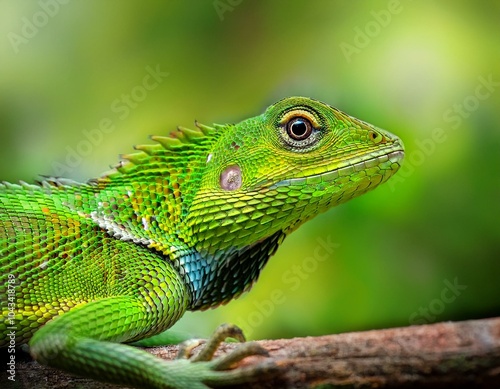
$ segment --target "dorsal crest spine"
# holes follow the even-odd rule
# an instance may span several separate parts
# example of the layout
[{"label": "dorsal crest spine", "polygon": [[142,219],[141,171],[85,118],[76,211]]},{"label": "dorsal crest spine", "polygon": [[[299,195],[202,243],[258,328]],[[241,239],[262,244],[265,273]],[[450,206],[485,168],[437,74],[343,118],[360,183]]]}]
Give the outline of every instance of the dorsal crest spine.
[{"label": "dorsal crest spine", "polygon": [[179,126],[176,130],[171,131],[168,136],[153,135],[149,137],[157,144],[138,145],[133,148],[138,151],[131,153],[121,155],[121,161],[110,170],[104,173],[98,181],[121,177],[134,171],[140,166],[145,166],[151,163],[151,168],[161,160],[166,161],[172,158],[180,158],[177,154],[189,148],[194,149],[216,131],[222,127],[218,125],[212,127],[199,123],[195,121],[195,129],[191,129]]}]

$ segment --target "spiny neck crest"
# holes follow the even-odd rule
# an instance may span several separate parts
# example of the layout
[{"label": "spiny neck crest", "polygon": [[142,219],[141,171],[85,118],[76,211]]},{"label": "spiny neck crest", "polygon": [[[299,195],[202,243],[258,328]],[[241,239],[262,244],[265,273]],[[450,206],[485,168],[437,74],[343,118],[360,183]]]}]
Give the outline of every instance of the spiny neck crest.
[{"label": "spiny neck crest", "polygon": [[196,129],[190,129],[183,127],[178,127],[167,136],[153,136],[149,137],[157,144],[142,145],[138,145],[133,148],[138,152],[120,155],[122,160],[109,171],[105,172],[102,176],[93,181],[97,183],[109,183],[109,181],[125,181],[134,180],[141,176],[148,176],[159,173],[163,175],[167,175],[171,172],[167,169],[173,168],[181,162],[186,163],[196,155],[197,156],[213,143],[218,136],[215,136],[223,126],[215,124],[211,127],[195,122]]}]

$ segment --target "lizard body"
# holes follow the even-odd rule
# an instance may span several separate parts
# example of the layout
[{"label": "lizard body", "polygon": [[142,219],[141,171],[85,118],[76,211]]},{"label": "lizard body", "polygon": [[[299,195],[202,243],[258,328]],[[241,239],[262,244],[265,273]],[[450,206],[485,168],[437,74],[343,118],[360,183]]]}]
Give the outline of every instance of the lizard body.
[{"label": "lizard body", "polygon": [[136,147],[136,153],[125,155],[117,167],[99,178],[82,184],[63,179],[47,178],[37,185],[0,183],[0,290],[2,314],[0,325],[0,346],[7,346],[15,333],[15,344],[29,343],[32,356],[42,363],[101,380],[140,387],[163,388],[203,388],[207,385],[238,382],[237,371],[216,371],[212,362],[162,361],[142,350],[124,344],[158,334],[171,326],[188,310],[204,309],[228,302],[250,288],[268,259],[287,235],[317,214],[370,190],[389,179],[398,169],[404,154],[402,144],[397,137],[320,102],[306,98],[293,97],[282,100],[271,106],[262,115],[231,125],[197,126],[195,130],[180,128],[166,137],[154,136],[156,144]]}]

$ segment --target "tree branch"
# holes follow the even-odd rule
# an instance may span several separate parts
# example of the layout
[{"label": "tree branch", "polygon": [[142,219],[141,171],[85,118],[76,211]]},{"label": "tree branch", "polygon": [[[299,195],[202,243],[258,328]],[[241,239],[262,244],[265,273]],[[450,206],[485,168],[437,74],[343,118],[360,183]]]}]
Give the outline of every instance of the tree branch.
[{"label": "tree branch", "polygon": [[[271,358],[281,369],[281,373],[271,381],[265,377],[253,384],[237,386],[241,388],[310,388],[325,384],[333,387],[380,388],[443,388],[467,384],[471,388],[500,388],[500,318],[453,322],[316,337],[259,341],[258,343],[268,350]],[[86,379],[77,378],[40,365],[32,361],[17,362],[16,388],[38,387],[43,388],[82,388],[86,389],[117,388]],[[178,348],[174,346],[148,349],[151,353],[166,359],[174,358]],[[254,366],[270,359],[262,357],[248,357],[238,367]],[[225,343],[220,348],[218,355],[234,349],[239,344]]]}]

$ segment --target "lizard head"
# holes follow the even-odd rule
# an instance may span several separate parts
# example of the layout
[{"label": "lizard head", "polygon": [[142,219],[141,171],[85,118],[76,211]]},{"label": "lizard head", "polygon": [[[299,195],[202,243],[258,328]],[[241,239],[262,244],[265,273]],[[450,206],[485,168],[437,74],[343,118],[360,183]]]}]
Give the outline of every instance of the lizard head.
[{"label": "lizard head", "polygon": [[250,287],[269,258],[289,233],[319,213],[368,191],[386,181],[398,170],[404,153],[402,143],[396,136],[350,116],[326,104],[306,98],[293,97],[282,100],[271,106],[262,114],[233,125],[205,126],[197,123],[195,129],[179,128],[166,136],[152,136],[157,144],[136,146],[136,152],[122,156],[123,160],[113,169],[86,188],[95,204],[90,216],[99,226],[120,239],[137,242],[159,251],[174,261],[174,265],[185,278],[191,292],[190,309],[206,308],[228,301]]},{"label": "lizard head", "polygon": [[191,205],[188,220],[198,239],[198,247],[209,251],[233,247],[241,247],[249,242],[258,242],[281,230],[287,234],[319,213],[377,187],[391,177],[399,168],[404,155],[404,148],[398,137],[346,114],[324,103],[303,97],[291,97],[282,100],[271,106],[261,115],[241,122],[235,125],[218,126],[219,135],[208,152],[200,185]]}]

